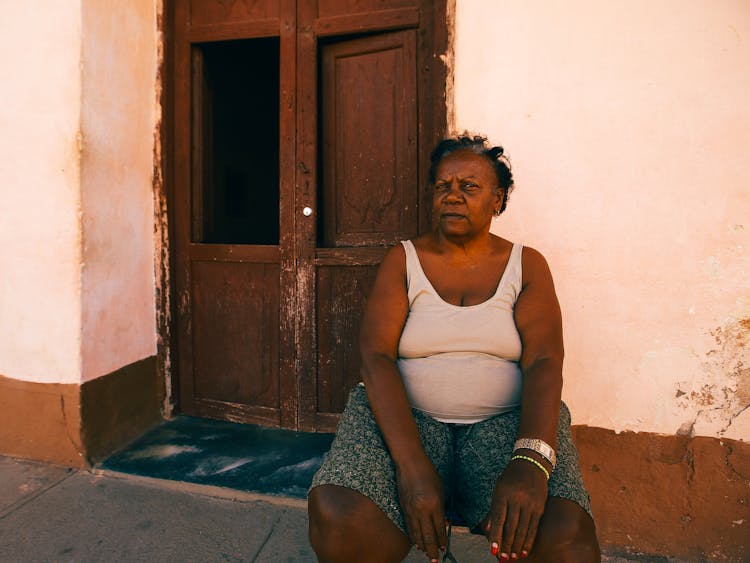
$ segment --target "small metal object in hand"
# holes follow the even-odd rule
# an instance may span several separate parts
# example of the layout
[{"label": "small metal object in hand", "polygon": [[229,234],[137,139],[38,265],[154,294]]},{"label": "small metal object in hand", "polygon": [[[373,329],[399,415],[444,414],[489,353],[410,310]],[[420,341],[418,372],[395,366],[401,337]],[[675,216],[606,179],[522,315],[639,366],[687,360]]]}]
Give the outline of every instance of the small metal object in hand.
[{"label": "small metal object in hand", "polygon": [[442,560],[441,558],[442,563],[449,562],[454,563],[458,563],[457,559],[454,556],[451,551],[451,538],[452,526],[449,520],[448,524],[447,537],[447,542],[445,552],[443,555]]}]

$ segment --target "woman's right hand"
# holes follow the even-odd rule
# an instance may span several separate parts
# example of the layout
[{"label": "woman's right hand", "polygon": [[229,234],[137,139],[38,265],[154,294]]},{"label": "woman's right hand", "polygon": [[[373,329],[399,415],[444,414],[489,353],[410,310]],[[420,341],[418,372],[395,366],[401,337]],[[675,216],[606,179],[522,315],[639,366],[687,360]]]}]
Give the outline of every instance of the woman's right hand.
[{"label": "woman's right hand", "polygon": [[424,459],[412,462],[407,466],[398,467],[397,477],[399,501],[405,516],[406,525],[410,540],[417,548],[426,553],[432,561],[437,561],[447,542],[446,524],[444,506],[444,485],[432,462],[425,455]]}]

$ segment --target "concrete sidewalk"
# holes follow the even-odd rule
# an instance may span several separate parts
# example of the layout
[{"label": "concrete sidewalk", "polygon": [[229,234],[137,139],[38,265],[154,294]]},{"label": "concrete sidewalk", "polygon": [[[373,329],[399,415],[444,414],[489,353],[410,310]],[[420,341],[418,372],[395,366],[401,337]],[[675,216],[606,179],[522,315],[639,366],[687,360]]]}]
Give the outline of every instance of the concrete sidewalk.
[{"label": "concrete sidewalk", "polygon": [[[50,561],[71,562],[129,562],[133,561],[199,562],[240,561],[274,563],[291,562],[315,562],[315,557],[307,542],[306,502],[300,500],[265,496],[228,489],[105,472],[75,470],[0,456],[0,562]],[[485,539],[460,532],[454,535],[453,552],[460,563],[492,562]],[[417,563],[427,561],[423,554],[413,551],[406,561]],[[626,559],[608,557],[606,563],[623,563]],[[662,558],[640,560],[669,561]]]}]

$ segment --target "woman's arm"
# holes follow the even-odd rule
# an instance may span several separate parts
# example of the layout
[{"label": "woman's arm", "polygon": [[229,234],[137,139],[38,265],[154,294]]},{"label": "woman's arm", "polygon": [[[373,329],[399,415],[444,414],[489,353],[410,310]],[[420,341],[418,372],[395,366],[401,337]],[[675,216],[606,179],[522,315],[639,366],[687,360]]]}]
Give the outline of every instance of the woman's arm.
[{"label": "woman's arm", "polygon": [[399,501],[404,512],[410,540],[435,561],[439,556],[438,549],[444,547],[447,541],[444,522],[443,485],[431,461],[424,451],[397,364],[398,345],[408,312],[405,254],[403,247],[398,245],[387,253],[379,269],[373,289],[367,300],[360,338],[360,348],[362,360],[362,376],[372,410],[396,467],[399,490]]},{"label": "woman's arm", "polygon": [[372,290],[367,299],[360,337],[360,349],[362,361],[361,374],[365,384],[369,401],[396,467],[411,463],[416,454],[424,454],[401,377],[396,364],[399,340],[408,314],[408,300],[406,290],[405,253],[400,244],[388,252],[382,262]]},{"label": "woman's arm", "polygon": [[523,286],[515,307],[515,321],[523,344],[520,365],[523,375],[522,405],[519,438],[540,438],[556,449],[558,423],[562,386],[562,367],[564,355],[561,314],[550,270],[544,257],[535,249],[525,248],[523,258]]},{"label": "woman's arm", "polygon": [[[518,438],[540,438],[555,449],[562,385],[563,343],[561,313],[549,267],[541,254],[532,248],[524,248],[522,259],[523,276],[522,289],[515,306],[515,320],[522,342],[520,365],[523,377],[520,424]],[[510,462],[496,484],[489,522],[488,538],[496,545],[500,555],[523,554],[531,551],[547,497],[547,478],[542,470],[529,461],[520,459]],[[535,460],[551,472],[553,466],[534,450],[522,450],[520,453]]]}]

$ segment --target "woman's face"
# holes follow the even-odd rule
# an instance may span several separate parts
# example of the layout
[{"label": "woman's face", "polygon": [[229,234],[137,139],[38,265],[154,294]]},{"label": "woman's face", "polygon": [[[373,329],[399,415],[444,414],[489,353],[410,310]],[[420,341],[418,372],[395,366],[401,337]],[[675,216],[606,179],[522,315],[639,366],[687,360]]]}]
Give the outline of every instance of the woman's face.
[{"label": "woman's face", "polygon": [[499,209],[502,202],[503,191],[499,188],[495,171],[487,158],[467,150],[462,150],[447,155],[439,164],[436,171],[436,178],[433,188],[433,224],[448,236],[472,237],[489,231],[494,212]]}]

